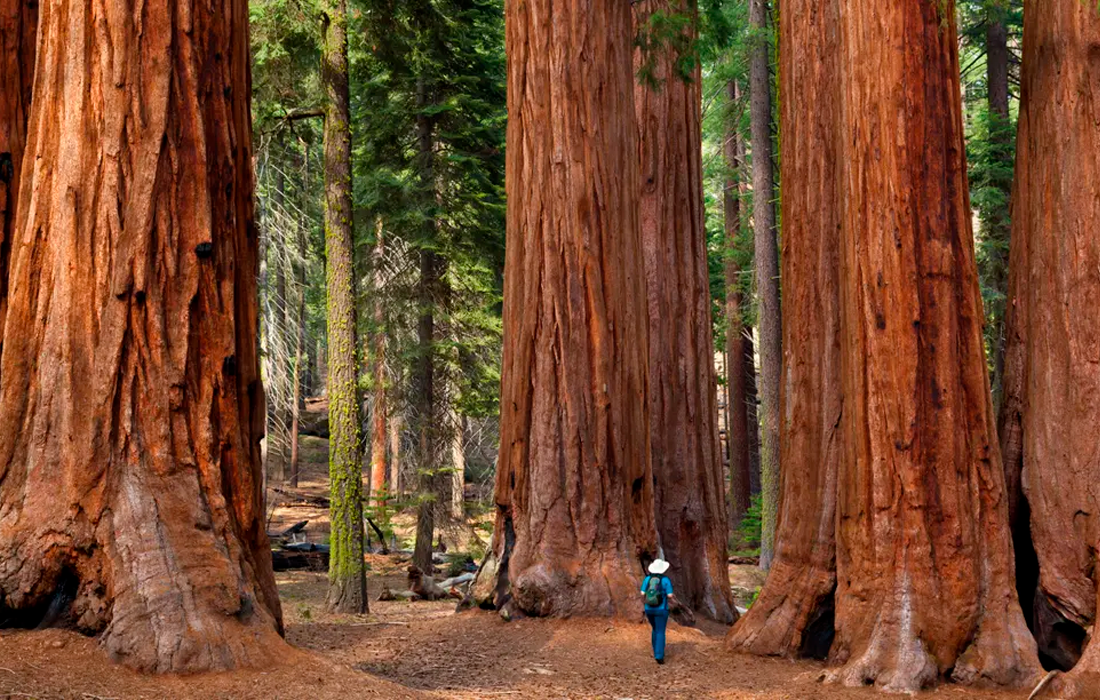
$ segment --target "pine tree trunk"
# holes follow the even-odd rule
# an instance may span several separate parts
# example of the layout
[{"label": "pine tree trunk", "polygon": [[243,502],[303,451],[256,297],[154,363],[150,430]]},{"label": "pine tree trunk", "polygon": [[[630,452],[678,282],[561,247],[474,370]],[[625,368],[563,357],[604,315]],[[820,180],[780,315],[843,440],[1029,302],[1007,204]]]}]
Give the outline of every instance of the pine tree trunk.
[{"label": "pine tree trunk", "polygon": [[371,471],[370,475],[371,505],[377,508],[383,505],[388,491],[386,480],[387,418],[387,399],[385,369],[386,345],[384,305],[382,299],[383,275],[385,255],[384,227],[380,219],[376,231],[376,238],[373,256],[373,298],[374,326],[372,333],[372,375],[374,380],[371,438]]},{"label": "pine tree trunk", "polygon": [[212,9],[198,5],[186,17],[162,1],[94,16],[87,3],[48,3],[40,5],[39,46],[48,47],[38,58],[16,224],[20,245],[11,247],[11,282],[0,386],[0,615],[17,626],[60,625],[97,635],[112,658],[146,671],[193,672],[269,663],[285,649],[280,641],[281,615],[264,524],[260,444],[264,426],[258,350],[258,240],[252,192],[249,51],[246,2]]},{"label": "pine tree trunk", "polygon": [[[305,352],[306,305],[307,273],[306,263],[308,252],[307,246],[308,222],[305,212],[306,208],[303,200],[301,223],[297,239],[299,265],[297,319],[293,376],[293,393],[291,411],[290,443],[291,441],[289,484],[291,488],[298,488],[300,473],[300,423],[302,403],[303,373],[303,363],[308,361]],[[303,142],[302,180],[305,193],[304,199],[308,199],[310,178],[309,161],[309,146]]]},{"label": "pine tree trunk", "polygon": [[465,449],[464,442],[466,418],[459,414],[453,414],[454,424],[451,446],[451,456],[450,515],[454,522],[463,523],[465,519],[465,499],[464,495],[465,479]]},{"label": "pine tree trunk", "polygon": [[8,304],[9,266],[19,193],[19,183],[27,134],[35,59],[38,4],[17,0],[0,0],[0,75],[5,76],[0,87],[0,330],[3,329]]},{"label": "pine tree trunk", "polygon": [[404,417],[400,414],[395,414],[389,418],[388,426],[389,442],[389,484],[391,493],[398,495],[402,493],[401,471],[402,459],[402,432],[404,428]]},{"label": "pine tree trunk", "polygon": [[498,510],[492,548],[475,585],[476,600],[539,616],[616,615],[636,619],[641,612],[641,567],[657,556],[647,409],[647,318],[642,243],[637,221],[638,193],[631,7],[618,0],[594,0],[582,9],[545,0],[506,0],[506,38],[509,57],[509,109],[507,162],[508,240],[505,281],[500,453],[495,495]]},{"label": "pine tree trunk", "polygon": [[840,208],[837,155],[840,120],[840,82],[837,73],[839,46],[839,0],[787,0],[780,15],[780,89],[783,177],[783,208],[784,350],[781,440],[781,499],[775,555],[770,575],[755,604],[728,637],[731,649],[765,655],[826,657],[833,639],[833,613],[836,572],[835,525],[838,463],[841,458],[840,421],[842,416],[839,251]]},{"label": "pine tree trunk", "polygon": [[356,614],[365,613],[368,608],[363,554],[364,550],[362,476],[359,460],[359,406],[357,386],[357,351],[352,218],[351,155],[349,116],[349,98],[346,0],[336,0],[326,10],[322,64],[322,76],[327,98],[324,131],[326,209],[325,213],[328,322],[328,384],[330,443],[329,471],[331,495],[331,552],[329,578],[328,606],[332,611]]},{"label": "pine tree trunk", "polygon": [[[706,234],[703,218],[700,73],[698,66],[690,77],[680,75],[671,49],[656,49],[654,76],[659,88],[639,80],[635,89],[641,179],[640,214],[649,316],[649,398],[650,442],[655,488],[655,514],[661,552],[672,565],[669,575],[678,598],[687,606],[715,620],[729,624],[737,618],[729,583],[727,557],[727,526],[722,467],[718,446],[716,381]],[[634,5],[636,27],[643,29],[654,12],[696,15],[694,0],[644,0]],[[639,49],[635,63],[639,68],[647,58]]]},{"label": "pine tree trunk", "polygon": [[[1021,486],[1026,499],[1017,503],[1017,530],[1031,537],[1038,557],[1039,577],[1032,626],[1042,653],[1056,666],[1067,668],[1077,663],[1071,678],[1080,692],[1094,691],[1100,681],[1100,645],[1095,635],[1077,664],[1086,629],[1095,625],[1097,610],[1096,552],[1100,542],[1100,456],[1096,449],[1095,430],[1100,418],[1100,237],[1100,159],[1100,12],[1088,3],[1060,2],[1025,6],[1025,38],[1013,217],[1005,397],[1001,415],[1002,439],[1007,483]],[[1070,697],[1074,688],[1066,686],[1061,696]]]},{"label": "pine tree trunk", "polygon": [[772,106],[769,44],[765,36],[768,30],[769,0],[750,0],[750,24],[755,34],[750,59],[750,111],[752,142],[755,257],[761,368],[760,381],[761,405],[763,412],[761,451],[761,484],[763,499],[760,567],[766,570],[770,568],[774,552],[780,490],[780,387],[782,368],[782,321],[780,303],[778,250],[776,240],[776,221],[772,147]]},{"label": "pine tree trunk", "polygon": [[[751,450],[750,433],[757,429],[749,420],[747,381],[745,366],[746,345],[752,345],[746,334],[752,331],[744,326],[744,301],[741,291],[741,270],[735,256],[742,225],[740,181],[744,179],[745,172],[738,120],[731,119],[726,131],[723,151],[729,173],[725,186],[723,202],[726,243],[724,267],[726,299],[725,310],[727,325],[726,354],[727,404],[727,437],[730,472],[730,522],[733,530],[738,529],[751,504]],[[730,81],[727,87],[728,97],[732,104],[741,100],[740,89],[735,81]]]},{"label": "pine tree trunk", "polygon": [[841,234],[843,427],[838,485],[836,631],[831,660],[843,666],[834,676],[848,685],[874,684],[890,690],[909,691],[934,683],[948,673],[958,682],[1021,686],[1037,679],[1037,655],[1016,598],[1003,471],[995,435],[982,333],[983,315],[976,273],[965,165],[954,4],[910,0],[885,4],[875,0],[845,0],[841,14],[842,145],[838,153],[844,208]]},{"label": "pine tree trunk", "polygon": [[[280,485],[287,483],[289,457],[288,453],[289,397],[286,359],[287,335],[289,331],[289,308],[287,291],[288,261],[284,240],[275,241],[273,267],[270,271],[274,276],[275,296],[268,332],[269,355],[268,370],[266,375],[269,417],[267,441],[270,478]],[[286,183],[285,172],[280,168],[275,168],[272,198],[279,212],[285,212],[285,195]],[[285,144],[278,142],[280,150],[285,150]],[[282,233],[277,226],[274,230]]]}]

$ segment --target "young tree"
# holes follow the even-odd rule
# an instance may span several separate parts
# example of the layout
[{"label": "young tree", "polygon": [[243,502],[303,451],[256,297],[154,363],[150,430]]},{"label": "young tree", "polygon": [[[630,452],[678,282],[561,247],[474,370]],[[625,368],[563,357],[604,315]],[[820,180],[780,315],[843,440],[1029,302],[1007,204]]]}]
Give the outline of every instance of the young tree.
[{"label": "young tree", "polygon": [[362,482],[359,454],[360,423],[357,384],[358,363],[353,250],[350,121],[346,0],[335,0],[325,9],[322,78],[326,92],[324,132],[325,212],[329,359],[328,378],[330,441],[329,471],[331,495],[331,550],[328,604],[333,611],[361,614],[368,610],[365,584]]},{"label": "young tree", "polygon": [[838,680],[851,685],[874,683],[891,690],[917,690],[949,672],[954,680],[1016,686],[1035,680],[1039,669],[1034,645],[1015,596],[1004,477],[993,425],[965,168],[954,3],[914,0],[885,4],[872,0],[848,0],[840,12],[841,145],[837,155],[841,166],[841,366],[843,381],[842,456],[838,475],[836,637],[831,652]]},{"label": "young tree", "polygon": [[497,518],[491,549],[474,586],[477,601],[536,615],[639,615],[642,609],[638,591],[642,566],[656,556],[647,395],[645,271],[637,215],[639,190],[633,93],[634,85],[631,7],[617,0],[596,0],[582,8],[544,0],[506,1],[506,36],[509,59],[508,182],[508,235],[504,311],[505,334],[501,410],[501,449],[496,481]]},{"label": "young tree", "polygon": [[766,570],[770,568],[774,551],[780,489],[780,386],[782,370],[782,319],[780,303],[779,263],[776,239],[776,219],[772,148],[772,102],[770,60],[770,43],[768,35],[769,0],[750,0],[750,25],[753,31],[750,65],[750,104],[753,192],[753,210],[760,360],[760,395],[763,414],[761,452],[761,484],[763,499],[760,567]]},{"label": "young tree", "polygon": [[0,89],[0,330],[6,318],[9,270],[9,260],[12,244],[19,191],[19,182],[27,133],[35,57],[35,38],[37,26],[38,5],[17,0],[0,0],[0,74],[5,76],[3,85]]},{"label": "young tree", "polygon": [[[673,564],[669,574],[680,601],[714,619],[728,623],[737,618],[728,579],[727,530],[722,464],[718,450],[717,405],[706,232],[703,224],[700,71],[696,63],[685,76],[686,56],[678,59],[673,43],[637,51],[636,66],[653,63],[649,78],[638,81],[635,91],[641,179],[640,218],[649,315],[649,400],[650,441],[655,487],[656,522],[661,553]],[[690,44],[695,35],[696,7],[692,0],[645,0],[634,5],[636,34],[659,33],[663,23],[674,23],[675,43]]]},{"label": "young tree", "polygon": [[730,634],[729,644],[732,649],[765,655],[826,657],[833,638],[833,597],[836,586],[835,527],[838,464],[842,456],[840,419],[842,414],[839,255],[841,211],[837,155],[840,122],[838,0],[787,0],[780,15],[780,121],[783,170],[782,187],[784,309],[783,420],[780,433],[782,490],[774,560],[766,584],[747,615]]},{"label": "young tree", "polygon": [[1025,6],[1025,38],[1013,220],[1005,393],[1000,421],[1006,476],[1018,514],[1017,529],[1033,540],[1040,570],[1032,620],[1040,651],[1056,666],[1073,669],[1081,688],[1095,688],[1100,668],[1100,644],[1093,640],[1077,664],[1086,628],[1095,624],[1097,607],[1096,552],[1100,536],[1100,459],[1093,434],[1100,417],[1100,334],[1100,281],[1096,273],[1100,260],[1100,159],[1100,101],[1097,97],[1097,73],[1100,51],[1100,14],[1094,5],[1069,1]]},{"label": "young tree", "polygon": [[40,5],[34,98],[30,113],[16,230],[0,389],[0,615],[22,626],[65,624],[98,636],[110,656],[140,670],[193,673],[270,662],[281,652],[281,613],[264,526],[260,448],[264,419],[257,344],[258,244],[253,199],[247,10],[245,2],[194,6],[186,17],[169,2],[145,3],[139,10],[120,6],[94,17],[87,3]]}]

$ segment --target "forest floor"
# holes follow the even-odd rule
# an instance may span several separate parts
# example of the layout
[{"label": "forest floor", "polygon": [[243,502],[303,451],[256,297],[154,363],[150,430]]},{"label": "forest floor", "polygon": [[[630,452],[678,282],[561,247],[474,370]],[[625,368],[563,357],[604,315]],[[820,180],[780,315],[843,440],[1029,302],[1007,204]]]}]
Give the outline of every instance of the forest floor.
[{"label": "forest floor", "polygon": [[[822,684],[824,665],[732,655],[723,648],[724,626],[704,623],[695,629],[669,623],[666,666],[655,665],[649,650],[650,627],[641,622],[520,619],[509,623],[486,611],[455,613],[455,602],[382,602],[375,599],[384,585],[396,590],[406,588],[405,559],[400,555],[369,555],[371,610],[367,616],[332,615],[325,611],[326,575],[322,572],[295,571],[276,574],[282,601],[287,643],[283,662],[272,669],[192,676],[144,676],[113,665],[94,640],[64,630],[0,631],[0,698],[105,700],[109,698],[197,698],[347,700],[351,698],[446,698],[454,700],[504,698],[605,698],[613,700],[675,698],[859,700],[878,696],[871,688],[848,689]],[[327,494],[324,471],[328,446],[320,438],[303,438],[302,494],[315,497]],[[273,509],[270,531],[308,518],[310,540],[321,541],[327,533],[327,512],[298,503]],[[946,700],[992,700],[1027,697],[1027,693],[1000,693],[948,686],[922,697]],[[730,566],[735,595],[744,607],[762,581],[761,573],[753,566]],[[399,532],[412,524],[399,519]]]}]

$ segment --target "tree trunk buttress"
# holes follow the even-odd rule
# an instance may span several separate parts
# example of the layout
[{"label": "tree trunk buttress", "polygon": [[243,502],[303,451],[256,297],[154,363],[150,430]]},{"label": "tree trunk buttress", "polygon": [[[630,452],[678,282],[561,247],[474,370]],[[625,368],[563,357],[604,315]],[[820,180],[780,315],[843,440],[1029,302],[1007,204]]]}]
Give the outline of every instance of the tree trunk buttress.
[{"label": "tree trunk buttress", "polygon": [[[727,438],[730,472],[730,526],[736,530],[751,506],[751,449],[750,434],[758,428],[749,422],[747,375],[744,360],[751,330],[745,327],[744,318],[745,300],[741,292],[741,270],[735,256],[742,225],[740,189],[745,173],[738,119],[730,118],[726,131],[723,152],[729,174],[725,184],[723,202],[726,251],[724,265],[726,295],[725,312],[727,324],[726,355],[727,417]],[[727,97],[733,105],[741,100],[739,85],[733,80],[727,84]]]},{"label": "tree trunk buttress", "polygon": [[146,3],[138,14],[123,8],[95,17],[86,3],[40,5],[40,46],[16,224],[0,401],[0,617],[19,625],[69,625],[98,637],[112,658],[144,671],[194,672],[270,663],[281,653],[281,614],[264,522],[260,444],[265,426],[258,349],[258,237],[253,198],[247,5],[240,1],[179,16],[170,2]]},{"label": "tree trunk buttress", "polygon": [[19,184],[31,105],[32,84],[35,61],[38,4],[19,0],[0,0],[0,75],[5,76],[0,92],[0,333],[3,328],[8,302],[9,262],[19,197]]},{"label": "tree trunk buttress", "polygon": [[359,460],[360,423],[357,384],[357,351],[352,218],[351,151],[346,0],[335,0],[327,9],[322,67],[322,78],[327,95],[324,134],[326,207],[325,211],[328,343],[327,381],[329,405],[330,447],[329,469],[331,497],[331,548],[328,605],[332,611],[361,614],[368,610],[365,581],[362,482],[362,472]]},{"label": "tree trunk buttress", "polygon": [[779,260],[776,235],[776,218],[772,147],[772,112],[770,58],[770,47],[765,35],[768,30],[769,0],[750,0],[750,24],[755,34],[750,59],[750,107],[753,184],[755,257],[761,368],[759,389],[763,414],[761,449],[762,526],[760,567],[766,570],[770,568],[774,552],[780,490],[780,383],[782,379],[782,320],[780,302]]},{"label": "tree trunk buttress", "polygon": [[638,192],[631,7],[620,0],[596,0],[581,9],[544,0],[506,1],[509,101],[507,166],[508,232],[504,303],[504,357],[502,369],[501,446],[495,494],[498,510],[491,550],[474,587],[477,601],[536,615],[580,615],[637,617],[641,612],[640,585],[642,568],[657,555],[647,407],[647,317],[642,243],[637,221]]},{"label": "tree trunk buttress", "polygon": [[[737,619],[729,582],[727,556],[727,519],[722,463],[719,455],[717,393],[706,238],[703,215],[700,72],[697,66],[690,77],[681,76],[671,49],[659,47],[653,71],[657,86],[638,80],[635,89],[641,181],[639,219],[643,248],[649,318],[649,412],[656,523],[662,555],[671,565],[669,575],[678,598],[690,608],[725,624]],[[636,27],[643,27],[654,12],[696,15],[693,0],[644,0],[634,5]],[[635,58],[639,67],[646,58],[639,49]]]},{"label": "tree trunk buttress", "polygon": [[841,667],[833,678],[850,685],[873,684],[902,692],[933,684],[948,672],[956,682],[1020,686],[1036,680],[1039,669],[1035,647],[1016,599],[1004,477],[996,441],[982,333],[983,312],[978,288],[965,167],[954,4],[909,0],[886,4],[873,0],[844,0],[841,5],[841,202],[845,202],[841,235],[843,427],[838,485],[836,635],[830,658]]},{"label": "tree trunk buttress", "polygon": [[[1094,433],[1100,417],[1100,199],[1100,30],[1100,14],[1091,3],[1058,2],[1025,5],[1025,34],[1013,216],[1005,396],[1000,419],[1007,482],[1023,486],[1017,528],[1031,536],[1038,559],[1039,579],[1032,625],[1041,651],[1054,665],[1066,668],[1076,663],[1085,629],[1096,625],[1098,576],[1095,566],[1100,540],[1100,458]],[[1100,678],[1100,644],[1094,635],[1070,678],[1080,687],[1067,687],[1064,694],[1096,688]],[[1078,634],[1066,636],[1063,630],[1075,628]]]},{"label": "tree trunk buttress", "polygon": [[836,585],[835,524],[842,407],[839,254],[840,205],[837,156],[840,120],[840,83],[837,71],[840,44],[839,0],[787,0],[779,16],[782,174],[784,304],[782,422],[780,429],[781,459],[781,497],[773,566],[756,603],[728,636],[731,649],[763,655],[826,657],[833,639],[833,598]]}]

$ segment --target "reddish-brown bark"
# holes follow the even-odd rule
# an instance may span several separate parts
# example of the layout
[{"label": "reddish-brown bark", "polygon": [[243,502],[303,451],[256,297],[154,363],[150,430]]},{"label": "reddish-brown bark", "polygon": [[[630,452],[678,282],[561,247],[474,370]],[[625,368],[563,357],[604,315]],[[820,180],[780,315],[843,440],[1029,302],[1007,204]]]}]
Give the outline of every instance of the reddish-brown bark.
[{"label": "reddish-brown bark", "polygon": [[507,184],[508,203],[501,416],[501,447],[495,495],[498,510],[491,552],[482,567],[474,592],[479,601],[538,615],[639,615],[641,566],[656,555],[647,407],[646,308],[642,244],[637,222],[638,192],[631,8],[618,0],[595,0],[581,7],[544,0],[508,0],[505,7],[509,97]]},{"label": "reddish-brown bark", "polygon": [[965,169],[954,2],[847,0],[841,3],[841,201],[845,203],[841,224],[843,451],[838,477],[836,637],[831,653],[838,681],[854,685],[873,683],[889,689],[912,690],[932,683],[949,672],[954,680],[1016,686],[1035,680],[1039,668],[1035,648],[1016,599],[1003,470],[995,435],[982,336],[982,309],[977,283]]},{"label": "reddish-brown bark", "polygon": [[385,317],[382,293],[385,252],[384,227],[380,219],[376,231],[376,238],[373,256],[373,276],[374,296],[371,369],[374,383],[371,422],[371,442],[370,493],[371,505],[376,508],[385,505],[387,465],[386,455],[387,443],[387,398],[385,369],[386,335],[384,326]]},{"label": "reddish-brown bark", "polygon": [[11,244],[19,194],[19,182],[27,133],[27,125],[30,109],[35,52],[35,37],[37,26],[38,4],[17,0],[0,0],[0,75],[4,76],[0,89],[0,330],[6,317]]},{"label": "reddish-brown bark", "polygon": [[[1094,433],[1100,418],[1100,213],[1100,23],[1096,6],[1071,1],[1025,5],[1025,40],[1013,220],[1004,403],[1000,419],[1007,480],[1027,497],[1019,503],[1017,529],[1032,539],[1038,559],[1039,577],[1032,622],[1039,649],[1055,665],[1066,668],[1076,663],[1085,629],[1095,624],[1097,605],[1096,553],[1100,544],[1100,458]],[[1100,677],[1100,644],[1093,640],[1073,672],[1083,688],[1095,689]]]},{"label": "reddish-brown bark", "polygon": [[[718,450],[717,393],[702,186],[700,69],[696,68],[690,76],[680,76],[672,50],[658,48],[653,60],[653,81],[638,81],[635,92],[639,139],[641,193],[639,222],[643,244],[649,319],[649,400],[650,442],[655,488],[655,511],[660,551],[671,564],[669,575],[679,601],[715,620],[730,623],[737,618],[729,583],[727,557],[727,523],[722,464]],[[654,12],[695,14],[694,2],[675,0],[644,0],[634,5],[636,27],[644,27]],[[646,58],[639,49],[635,64],[640,67]]]},{"label": "reddish-brown bark", "polygon": [[260,455],[264,416],[257,343],[258,238],[252,197],[249,50],[246,2],[228,2],[182,10],[167,2],[145,3],[139,11],[115,5],[96,15],[86,3],[45,3],[40,7],[39,52],[11,264],[11,292],[0,387],[0,608],[10,624],[68,624],[98,636],[112,657],[143,670],[198,671],[269,662],[280,650],[281,615],[263,520]]},{"label": "reddish-brown bark", "polygon": [[841,219],[837,156],[840,116],[838,64],[839,48],[839,0],[787,0],[780,14],[780,113],[783,204],[784,353],[781,434],[781,496],[775,556],[769,576],[755,604],[729,635],[730,648],[765,655],[825,657],[833,637],[833,596],[836,584],[835,559],[835,523],[841,419],[839,233]]}]

